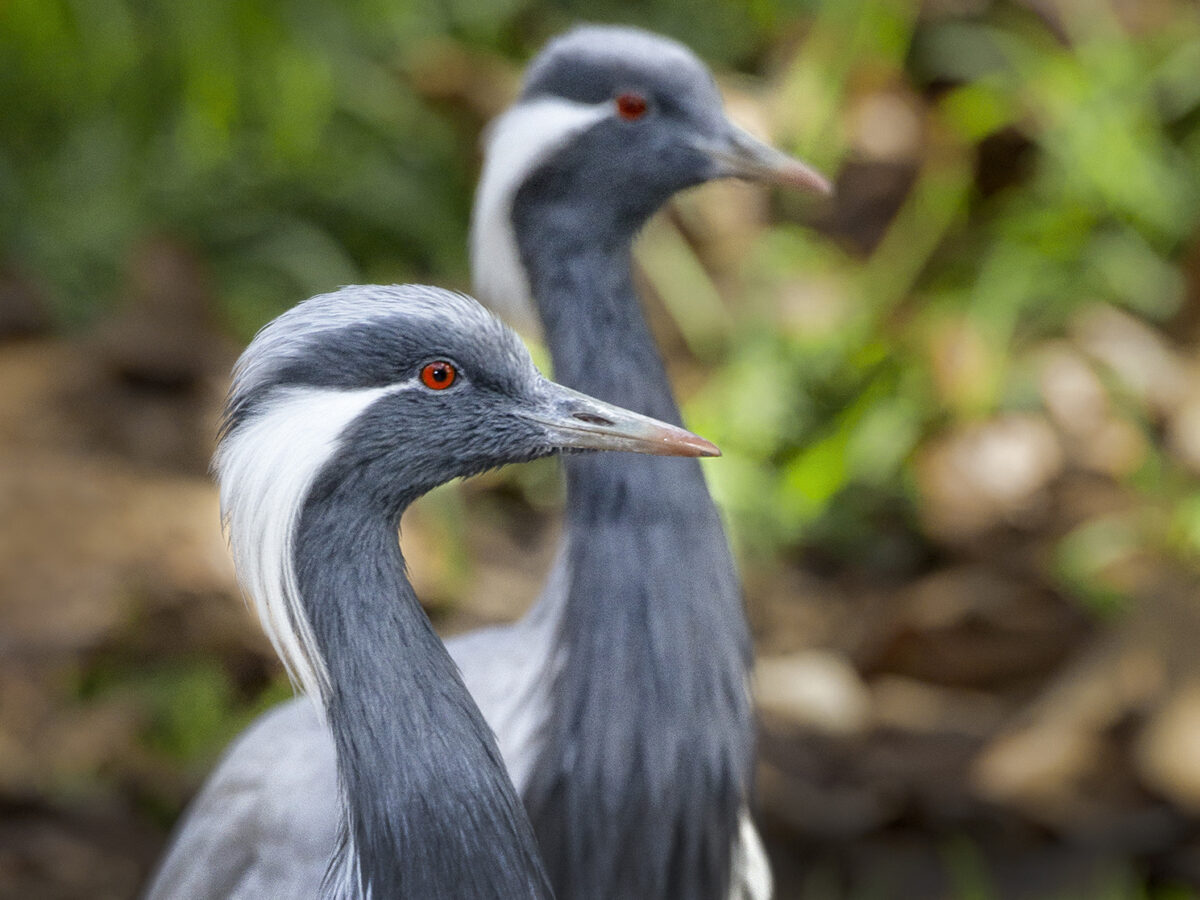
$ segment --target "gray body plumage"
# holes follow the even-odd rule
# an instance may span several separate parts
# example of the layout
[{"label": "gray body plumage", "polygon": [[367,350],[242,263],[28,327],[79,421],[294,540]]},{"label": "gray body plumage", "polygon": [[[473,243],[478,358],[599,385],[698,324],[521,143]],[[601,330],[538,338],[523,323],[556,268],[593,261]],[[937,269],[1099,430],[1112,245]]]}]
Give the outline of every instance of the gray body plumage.
[{"label": "gray body plumage", "polygon": [[[697,464],[623,455],[568,458],[567,534],[542,595],[522,621],[449,640],[446,646],[497,739],[506,764],[531,816],[559,900],[761,900],[770,896],[770,873],[749,816],[754,723],[748,693],[750,648],[737,578],[723,529]],[[519,103],[494,125],[473,221],[472,256],[477,292],[486,303],[511,311],[532,304],[541,322],[560,382],[674,424],[681,417],[632,284],[631,244],[643,222],[677,191],[722,176],[768,178],[818,190],[828,186],[809,169],[749,137],[726,121],[711,74],[677,43],[631,29],[582,27],[551,43],[530,67]],[[304,897],[333,846],[337,800],[330,735],[306,700],[298,699],[276,711],[233,745],[186,817],[149,897],[217,898],[203,888],[205,870],[243,864],[240,846],[249,842],[287,854],[287,866],[264,860],[254,865],[291,871],[273,896]],[[265,741],[289,741],[306,749],[285,771],[261,769]],[[625,121],[613,113],[613,96],[631,90],[645,98],[650,113],[640,121]],[[255,812],[235,821],[225,815],[231,804]],[[292,803],[278,803],[278,794],[291,790]],[[252,796],[273,797],[256,808]]]},{"label": "gray body plumage", "polygon": [[[339,806],[335,750],[331,732],[311,700],[300,696],[265,713],[231,745],[192,805],[146,896],[198,900],[246,900],[315,898],[338,838]],[[463,679],[490,725],[508,714],[522,692],[529,692],[536,679],[519,677],[520,666],[506,665],[504,659],[531,662],[525,626],[514,632],[491,630],[476,632],[446,644],[456,662],[463,664]],[[523,757],[526,770],[533,759],[528,744]],[[536,720],[540,715],[526,706],[520,713]],[[515,759],[505,751],[505,763],[512,769]]]}]

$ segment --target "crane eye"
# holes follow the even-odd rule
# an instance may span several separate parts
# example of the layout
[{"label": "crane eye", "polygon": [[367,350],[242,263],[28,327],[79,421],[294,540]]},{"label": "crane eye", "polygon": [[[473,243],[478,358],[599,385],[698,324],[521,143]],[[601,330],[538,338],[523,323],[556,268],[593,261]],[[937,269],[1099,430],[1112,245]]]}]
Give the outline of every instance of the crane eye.
[{"label": "crane eye", "polygon": [[631,121],[639,119],[647,112],[647,101],[641,95],[634,93],[622,93],[616,97],[615,101],[618,114],[624,120]]},{"label": "crane eye", "polygon": [[454,365],[444,360],[439,360],[427,364],[420,370],[420,379],[423,385],[432,390],[439,391],[450,387],[455,382],[458,373]]}]

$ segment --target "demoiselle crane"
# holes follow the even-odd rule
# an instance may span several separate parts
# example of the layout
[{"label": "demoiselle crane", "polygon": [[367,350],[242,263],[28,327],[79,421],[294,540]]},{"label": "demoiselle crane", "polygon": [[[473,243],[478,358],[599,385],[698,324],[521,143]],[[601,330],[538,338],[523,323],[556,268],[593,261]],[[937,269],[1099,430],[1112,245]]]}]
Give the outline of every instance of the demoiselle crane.
[{"label": "demoiselle crane", "polygon": [[[619,450],[684,456],[717,455],[716,447],[683,430],[587,397],[542,378],[516,335],[470,298],[432,287],[351,287],[309,299],[261,330],[237,364],[215,463],[225,520],[240,581],[288,670],[320,703],[335,744],[341,813],[339,838],[326,874],[296,893],[284,893],[266,870],[222,884],[163,886],[179,894],[272,898],[495,898],[550,898],[532,830],[488,727],[413,593],[396,537],[402,511],[421,494],[453,478],[566,450]],[[276,762],[286,761],[296,748],[281,745]]]},{"label": "demoiselle crane", "polygon": [[[508,769],[529,810],[559,900],[759,900],[771,896],[770,870],[748,813],[754,726],[746,687],[751,655],[738,581],[722,526],[697,465],[596,457],[567,459],[567,530],[542,596],[522,621],[453,638],[447,645],[498,741]],[[540,318],[559,380],[578,389],[678,424],[679,412],[633,286],[631,248],[639,228],[674,192],[724,176],[770,181],[823,193],[830,185],[810,167],[757,140],[728,121],[711,75],[689,50],[674,41],[631,28],[583,27],[553,40],[530,65],[519,99],[491,128],[472,224],[472,265],[480,298],[502,311],[531,307]],[[244,826],[265,847],[286,843],[290,865],[321,865],[333,840],[337,805],[333,745],[327,730],[306,703],[297,699],[266,715],[232,750],[194,803],[177,833],[167,864],[203,869],[265,866],[214,833],[232,796],[242,805]],[[286,765],[274,766],[273,747],[298,748]]]},{"label": "demoiselle crane", "polygon": [[[747,684],[752,659],[739,582],[722,526],[698,465],[597,459],[566,459],[566,526],[560,553],[541,599],[523,624],[467,640],[457,650],[468,684],[492,723],[536,831],[559,900],[719,900],[770,896],[771,875],[749,815],[754,726]],[[472,267],[480,299],[498,309],[532,308],[540,321],[558,379],[577,389],[678,425],[680,413],[634,288],[631,249],[639,229],[675,192],[723,176],[773,181],[818,193],[829,193],[830,184],[813,169],[752,137],[727,119],[712,75],[687,48],[661,36],[621,27],[581,27],[551,42],[530,66],[516,104],[492,125],[472,226]],[[548,645],[546,674],[525,673],[514,663],[519,647]],[[493,665],[476,674],[474,660],[505,659],[513,675],[505,685]],[[501,717],[505,690],[523,696],[523,706]]]}]

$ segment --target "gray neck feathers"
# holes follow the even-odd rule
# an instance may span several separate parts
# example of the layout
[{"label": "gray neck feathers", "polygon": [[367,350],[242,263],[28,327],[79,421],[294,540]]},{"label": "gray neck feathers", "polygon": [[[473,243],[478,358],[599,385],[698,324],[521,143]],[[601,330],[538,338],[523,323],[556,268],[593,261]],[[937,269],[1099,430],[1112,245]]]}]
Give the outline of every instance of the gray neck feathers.
[{"label": "gray neck feathers", "polygon": [[322,887],[323,898],[429,898],[433,900],[544,898],[550,897],[530,826],[505,770],[493,736],[463,684],[458,671],[422,611],[408,581],[396,536],[399,510],[379,508],[380,498],[352,473],[338,472],[336,458],[316,481],[298,521],[294,555],[299,593],[330,676],[330,691],[323,699],[336,745],[343,814],[339,846]]},{"label": "gray neck feathers", "polygon": [[[567,457],[567,588],[558,640],[565,660],[556,677],[545,743],[524,795],[559,898],[663,898],[726,900],[739,815],[746,804],[753,752],[753,721],[747,690],[749,643],[738,581],[725,535],[697,462],[622,453]],[[632,285],[630,247],[638,221],[598,234],[552,199],[559,192],[540,191],[536,177],[519,192],[514,207],[514,227],[553,359],[557,381],[605,400],[678,424],[680,414]]]}]

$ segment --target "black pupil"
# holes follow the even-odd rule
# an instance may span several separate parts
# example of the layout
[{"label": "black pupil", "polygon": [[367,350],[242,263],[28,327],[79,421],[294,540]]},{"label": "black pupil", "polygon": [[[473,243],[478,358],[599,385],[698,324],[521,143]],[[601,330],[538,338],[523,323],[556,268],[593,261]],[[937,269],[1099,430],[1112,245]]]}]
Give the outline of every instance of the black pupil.
[{"label": "black pupil", "polygon": [[446,381],[449,376],[449,371],[447,366],[443,365],[436,365],[432,367],[431,376],[433,380],[440,383]]}]

